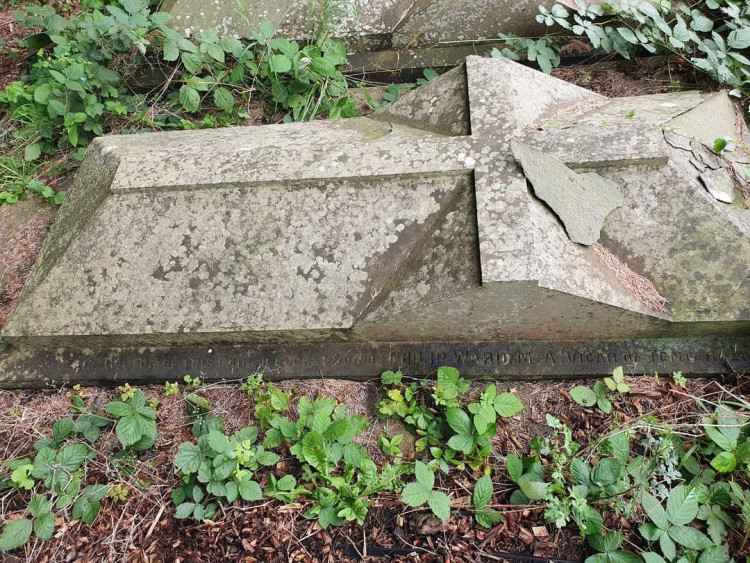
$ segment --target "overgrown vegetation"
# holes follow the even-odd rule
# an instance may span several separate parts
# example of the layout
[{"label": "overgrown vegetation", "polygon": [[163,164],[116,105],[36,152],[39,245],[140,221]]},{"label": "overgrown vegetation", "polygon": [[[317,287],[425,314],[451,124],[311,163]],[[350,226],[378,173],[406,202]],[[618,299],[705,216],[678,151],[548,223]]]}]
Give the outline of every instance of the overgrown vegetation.
[{"label": "overgrown vegetation", "polygon": [[555,30],[540,38],[523,38],[513,35],[500,36],[508,45],[501,51],[495,49],[494,56],[503,56],[518,60],[520,56],[535,62],[546,72],[559,65],[561,48],[573,37],[585,37],[592,47],[630,59],[642,54],[663,54],[677,56],[709,75],[716,81],[729,87],[734,95],[750,95],[750,60],[747,55],[750,44],[750,4],[733,0],[716,0],[681,2],[662,0],[658,2],[618,0],[600,4],[576,0],[577,9],[573,10],[558,3],[548,9],[541,5],[537,20]]},{"label": "overgrown vegetation", "polygon": [[56,513],[70,509],[72,518],[87,524],[93,523],[99,513],[101,502],[110,491],[109,483],[90,483],[88,465],[97,455],[95,447],[102,431],[116,422],[107,417],[106,412],[117,417],[115,432],[122,448],[116,457],[125,462],[137,452],[153,447],[156,436],[155,412],[146,403],[144,392],[126,386],[122,388],[121,400],[114,400],[107,404],[105,413],[98,413],[86,405],[79,385],[71,395],[72,403],[70,408],[71,416],[54,422],[51,436],[39,439],[34,445],[35,453],[31,456],[4,461],[4,467],[11,471],[9,477],[0,473],[0,490],[15,489],[21,494],[32,491],[24,517],[7,522],[0,537],[0,552],[12,550],[25,545],[33,535],[40,540],[49,540],[54,534]]},{"label": "overgrown vegetation", "polygon": [[[355,102],[348,95],[348,83],[337,67],[347,62],[346,46],[329,36],[335,4],[311,14],[313,26],[309,40],[305,45],[276,36],[273,24],[264,22],[251,41],[241,41],[231,36],[219,37],[214,30],[203,30],[190,40],[168,26],[171,15],[156,11],[147,0],[94,0],[84,3],[84,12],[69,18],[62,17],[52,6],[31,5],[14,14],[20,26],[37,31],[18,44],[34,53],[29,74],[0,93],[0,109],[8,112],[12,126],[0,143],[3,155],[0,165],[6,172],[0,185],[0,203],[13,203],[33,192],[59,205],[66,194],[56,193],[39,179],[42,173],[50,177],[70,166],[70,159],[59,156],[70,154],[82,159],[82,149],[93,137],[111,132],[133,133],[148,130],[187,129],[233,125],[250,120],[252,108],[261,108],[267,119],[305,121],[325,115],[330,118],[356,116]],[[148,91],[139,86],[151,68],[160,79]],[[56,156],[61,160],[42,169],[36,162],[52,162]]]},{"label": "overgrown vegetation", "polygon": [[[557,528],[575,527],[592,552],[586,563],[731,562],[726,543],[731,532],[750,536],[750,405],[740,395],[719,403],[693,399],[704,414],[699,424],[665,423],[648,414],[633,418],[620,417],[620,404],[632,391],[620,367],[601,383],[603,395],[583,385],[571,389],[586,409],[596,406],[614,419],[614,426],[585,445],[578,442],[568,422],[547,413],[548,431],[524,445],[523,455],[505,454],[503,469],[488,462],[501,419],[519,414],[523,406],[513,393],[499,393],[494,383],[472,393],[471,384],[452,368],[440,368],[435,382],[407,379],[399,372],[384,372],[378,415],[399,420],[415,440],[414,450],[406,452],[404,435],[384,436],[379,445],[392,460],[376,462],[358,440],[370,423],[333,399],[297,397],[253,374],[238,389],[254,404],[256,424],[228,433],[225,420],[213,413],[198,381],[191,377],[183,387],[170,383],[169,393],[182,393],[193,439],[181,442],[172,460],[178,482],[172,492],[174,517],[209,521],[232,505],[270,500],[303,507],[304,515],[324,529],[350,522],[363,524],[376,499],[398,495],[406,506],[427,509],[444,522],[457,512],[469,512],[480,527],[501,526],[509,507],[541,508],[544,520]],[[34,454],[6,461],[0,476],[0,486],[28,504],[1,531],[0,550],[14,550],[32,538],[49,539],[54,532],[55,513],[70,509],[72,518],[88,524],[94,521],[103,502],[128,502],[128,489],[115,483],[96,481],[87,469],[103,431],[118,438],[120,463],[125,466],[141,451],[154,445],[158,405],[141,390],[125,385],[100,413],[86,404],[80,387],[70,392],[71,416],[55,422],[51,435],[35,443]],[[463,492],[447,489],[445,477],[456,473],[462,482],[473,481],[468,502],[458,500]]]}]

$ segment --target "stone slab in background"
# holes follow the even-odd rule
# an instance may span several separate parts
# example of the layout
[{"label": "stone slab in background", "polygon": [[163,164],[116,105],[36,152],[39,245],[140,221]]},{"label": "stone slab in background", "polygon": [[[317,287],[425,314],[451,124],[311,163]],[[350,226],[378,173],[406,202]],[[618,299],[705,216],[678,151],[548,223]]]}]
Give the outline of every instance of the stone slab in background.
[{"label": "stone slab in background", "polygon": [[[351,59],[352,69],[363,69],[369,72],[417,67],[456,66],[466,56],[479,53],[472,49],[485,43],[496,44],[500,33],[536,34],[545,27],[535,21],[539,2],[527,0],[347,0],[348,8],[335,17],[334,35],[347,41],[352,52],[363,55]],[[264,20],[276,23],[279,35],[301,40],[310,36],[311,21],[309,0],[166,0],[161,8],[174,16],[173,26],[186,35],[193,35],[204,29],[214,28],[221,33],[250,38]]]},{"label": "stone slab in background", "polygon": [[[624,343],[645,341],[652,348],[676,339],[687,347],[709,338],[721,339],[710,363],[692,365],[707,372],[747,366],[746,346],[750,339],[750,221],[747,208],[719,203],[701,186],[693,152],[668,144],[662,133],[674,118],[716,103],[715,96],[687,93],[610,100],[507,60],[469,57],[466,64],[409,93],[371,118],[257,127],[104,137],[93,145],[3,335],[12,348],[0,361],[3,386],[38,385],[45,363],[68,365],[52,377],[75,377],[87,355],[129,358],[176,346],[169,357],[198,357],[219,346],[241,345],[252,351],[296,348],[311,362],[327,350],[403,347],[426,350],[435,343],[557,344],[560,350],[574,350],[562,342],[605,341],[605,355]],[[599,241],[612,252],[606,262],[599,247],[574,243],[553,210],[538,199],[509,147],[513,139],[545,152],[571,168],[618,184],[623,204],[605,217]],[[533,366],[517,376],[575,375],[576,367],[552,363]],[[653,364],[633,360],[625,369],[669,371],[672,365],[656,356]],[[326,375],[377,375],[337,364]],[[499,375],[504,367],[473,365],[472,375]],[[579,369],[581,376],[610,370],[609,363]],[[95,369],[85,377],[122,377]],[[387,367],[400,368],[402,359],[388,356]],[[693,374],[689,356],[679,368]]]}]

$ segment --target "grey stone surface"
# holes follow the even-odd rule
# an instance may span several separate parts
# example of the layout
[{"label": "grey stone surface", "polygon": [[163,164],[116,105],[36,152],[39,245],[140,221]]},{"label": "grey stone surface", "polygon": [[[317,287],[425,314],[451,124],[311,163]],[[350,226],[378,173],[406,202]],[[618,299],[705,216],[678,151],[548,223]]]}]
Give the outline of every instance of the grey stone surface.
[{"label": "grey stone surface", "polygon": [[[672,119],[707,102],[700,94],[684,93],[611,100],[507,60],[469,57],[465,65],[406,95],[397,103],[368,118],[272,126],[106,137],[95,141],[3,335],[12,351],[0,360],[3,385],[39,380],[41,358],[54,357],[54,364],[81,374],[91,369],[85,358],[106,357],[111,364],[126,353],[85,352],[99,348],[145,347],[133,357],[150,357],[152,347],[182,345],[212,350],[215,345],[322,347],[399,347],[405,343],[553,341],[721,336],[747,340],[750,323],[750,222],[746,208],[719,203],[700,185],[691,152],[668,144],[661,129]],[[657,312],[600,258],[595,248],[574,242],[553,208],[528,189],[534,174],[518,165],[511,146],[514,140],[556,167],[583,194],[594,173],[621,188],[622,205],[606,216],[599,239],[630,272],[647,278],[669,305],[669,313]],[[590,210],[590,197],[578,202],[578,218]]]},{"label": "grey stone surface", "polygon": [[[500,33],[513,33],[524,35],[542,30],[544,26],[535,21],[539,3],[530,0],[345,0],[341,3],[344,7],[335,19],[334,34],[348,41],[353,51],[364,52],[394,49],[402,52],[427,47],[496,42]],[[273,20],[282,36],[301,39],[309,36],[311,24],[316,18],[310,16],[311,0],[165,0],[161,8],[174,16],[173,26],[186,35],[194,35],[203,29],[214,28],[221,33],[250,38],[264,20]]]},{"label": "grey stone surface", "polygon": [[511,150],[533,188],[535,195],[545,202],[561,220],[571,240],[579,244],[590,245],[598,241],[603,223],[609,213],[622,205],[623,198],[620,190],[614,182],[595,173],[578,174],[566,166],[562,161],[539,150],[514,140],[511,144]]},{"label": "grey stone surface", "polygon": [[707,191],[718,201],[729,204],[735,203],[736,195],[735,184],[732,175],[726,170],[722,168],[708,171],[701,174],[700,178]]}]

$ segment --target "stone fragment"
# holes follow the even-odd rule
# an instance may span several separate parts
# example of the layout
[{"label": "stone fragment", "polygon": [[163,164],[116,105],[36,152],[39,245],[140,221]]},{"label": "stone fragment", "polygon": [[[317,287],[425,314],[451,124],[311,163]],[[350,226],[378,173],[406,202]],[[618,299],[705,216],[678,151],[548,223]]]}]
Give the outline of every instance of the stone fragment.
[{"label": "stone fragment", "polygon": [[700,179],[708,192],[715,199],[723,203],[731,204],[735,201],[736,195],[735,184],[731,174],[724,168],[707,171],[700,175]]},{"label": "stone fragment", "polygon": [[691,142],[691,138],[683,135],[674,133],[670,131],[665,131],[664,136],[665,140],[673,147],[688,151],[692,151]]},{"label": "stone fragment", "polygon": [[713,147],[714,141],[719,138],[733,139],[735,135],[735,128],[736,116],[733,104],[726,91],[707,95],[706,100],[692,109],[681,114],[671,120],[666,124],[667,128],[675,133],[695,140],[709,147]]},{"label": "stone fragment", "polygon": [[527,145],[514,140],[510,143],[513,155],[520,164],[536,195],[548,204],[563,223],[570,239],[580,244],[591,245],[598,241],[604,221],[609,214],[623,203],[622,193],[615,183],[594,173],[578,174],[568,168],[561,161]]}]

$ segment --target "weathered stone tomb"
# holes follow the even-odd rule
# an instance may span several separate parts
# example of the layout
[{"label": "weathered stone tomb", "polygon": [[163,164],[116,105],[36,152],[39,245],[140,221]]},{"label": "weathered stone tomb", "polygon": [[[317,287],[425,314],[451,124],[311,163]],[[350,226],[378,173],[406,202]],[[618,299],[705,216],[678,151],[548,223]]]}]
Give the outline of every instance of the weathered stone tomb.
[{"label": "weathered stone tomb", "polygon": [[[611,100],[506,60],[470,57],[461,65],[370,117],[257,127],[107,137],[96,139],[3,335],[8,348],[0,360],[0,385],[38,385],[47,380],[173,379],[188,373],[206,378],[242,377],[257,369],[281,377],[374,377],[387,368],[420,374],[450,363],[469,375],[520,377],[599,375],[620,364],[633,373],[680,370],[694,374],[718,373],[750,367],[750,214],[746,202],[749,161],[747,132],[725,93],[685,92]],[[721,156],[706,148],[719,136],[736,139]],[[711,180],[725,174],[733,180],[718,197]]]}]

